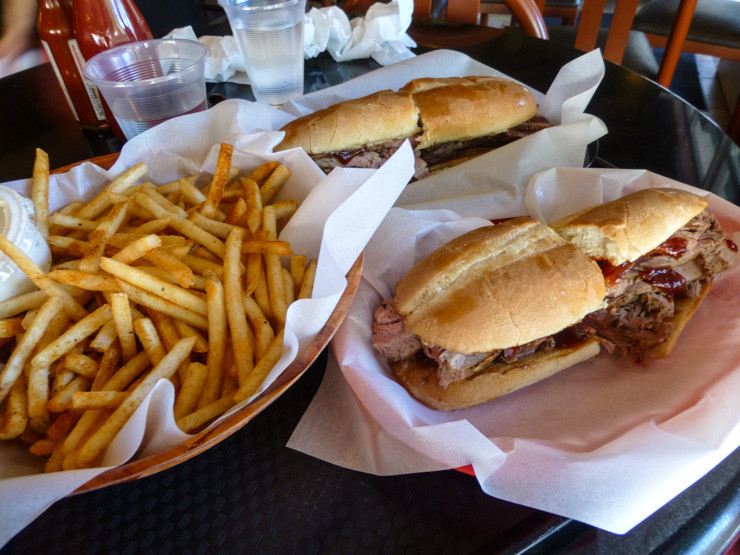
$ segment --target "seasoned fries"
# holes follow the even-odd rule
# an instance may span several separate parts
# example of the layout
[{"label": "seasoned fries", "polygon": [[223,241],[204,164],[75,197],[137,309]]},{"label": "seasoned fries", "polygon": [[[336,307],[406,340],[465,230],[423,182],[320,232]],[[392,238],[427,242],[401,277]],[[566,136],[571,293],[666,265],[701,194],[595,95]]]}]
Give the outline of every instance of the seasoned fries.
[{"label": "seasoned fries", "polygon": [[45,273],[12,244],[0,235],[0,251],[9,256],[40,289],[0,303],[0,340],[9,356],[0,372],[0,439],[25,439],[32,454],[47,457],[46,471],[93,467],[160,378],[170,380],[175,388],[174,418],[183,431],[193,433],[255,393],[282,355],[286,310],[292,300],[310,295],[316,261],[293,253],[288,243],[277,239],[278,224],[297,210],[295,201],[272,201],[292,172],[275,161],[242,170],[231,165],[233,146],[223,143],[212,179],[194,175],[161,185],[145,182],[148,167],[141,162],[122,173],[87,203],[75,203],[49,215],[49,159],[40,149],[33,169],[32,196],[40,228],[55,256],[51,270]]}]

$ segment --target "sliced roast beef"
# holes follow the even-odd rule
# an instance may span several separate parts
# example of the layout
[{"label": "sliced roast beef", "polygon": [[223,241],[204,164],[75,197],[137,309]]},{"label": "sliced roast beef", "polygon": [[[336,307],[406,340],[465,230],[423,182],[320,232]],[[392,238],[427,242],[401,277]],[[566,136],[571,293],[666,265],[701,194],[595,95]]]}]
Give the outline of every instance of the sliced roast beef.
[{"label": "sliced roast beef", "polygon": [[[463,141],[455,141],[433,146],[421,151],[414,147],[415,161],[415,170],[414,179],[421,179],[429,175],[428,167],[449,160],[479,155],[496,148],[550,126],[546,118],[538,115],[529,120],[500,134]],[[405,139],[398,139],[369,147],[365,146],[350,150],[311,155],[312,159],[324,172],[328,173],[336,167],[367,168],[379,168],[398,150]]]},{"label": "sliced roast beef", "polygon": [[553,337],[545,337],[520,346],[486,353],[466,354],[458,353],[433,345],[423,343],[418,336],[408,329],[402,316],[396,309],[392,299],[385,299],[375,311],[372,326],[372,345],[381,355],[391,362],[408,359],[416,355],[426,356],[439,364],[437,373],[440,387],[445,388],[451,383],[463,380],[483,370],[497,362],[510,364],[537,353],[549,351],[554,348],[556,343]]},{"label": "sliced roast beef", "polygon": [[389,361],[397,361],[412,357],[423,348],[419,337],[408,329],[403,318],[396,309],[391,300],[384,300],[375,312],[372,327],[372,346]]},{"label": "sliced roast beef", "polygon": [[500,134],[461,141],[453,141],[432,146],[422,150],[422,157],[429,166],[456,159],[479,155],[529,135],[550,126],[549,122],[542,116],[535,116],[529,120]]}]

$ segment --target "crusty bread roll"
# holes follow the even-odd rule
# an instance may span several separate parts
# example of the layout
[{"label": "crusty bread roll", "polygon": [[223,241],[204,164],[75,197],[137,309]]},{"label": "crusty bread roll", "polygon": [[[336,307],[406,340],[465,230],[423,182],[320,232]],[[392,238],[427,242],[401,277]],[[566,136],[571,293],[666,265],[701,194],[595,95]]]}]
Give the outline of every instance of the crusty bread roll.
[{"label": "crusty bread roll", "polygon": [[606,260],[616,266],[629,261],[633,261],[654,249],[690,220],[704,210],[707,205],[706,199],[682,190],[666,188],[641,190],[620,198],[579,212],[550,224],[550,227],[566,240],[575,244],[595,259]]},{"label": "crusty bread roll", "polygon": [[577,248],[563,240],[550,229],[532,218],[522,217],[499,224],[476,229],[442,246],[415,265],[397,284],[395,304],[399,312],[405,316],[407,327],[425,341],[459,353],[477,353],[521,345],[559,331],[581,320],[586,314],[602,307],[605,294],[604,278],[597,264]]},{"label": "crusty bread roll", "polygon": [[354,149],[360,146],[369,146],[388,141],[407,138],[415,135],[420,131],[419,122],[419,111],[410,93],[385,90],[357,99],[341,102],[294,120],[282,128],[286,135],[283,141],[274,149],[278,151],[301,146],[308,154],[316,154]]},{"label": "crusty bread roll", "polygon": [[522,388],[549,377],[560,371],[599,355],[600,347],[597,341],[591,340],[584,343],[537,354],[512,364],[490,366],[487,370],[461,381],[453,382],[445,388],[440,388],[437,376],[436,365],[429,359],[422,356],[391,363],[391,368],[401,384],[415,397],[424,404],[434,409],[446,411],[467,408],[484,403]]},{"label": "crusty bread roll", "polygon": [[401,89],[411,92],[420,112],[422,132],[418,140],[418,148],[423,149],[435,145],[452,141],[463,141],[479,137],[499,134],[528,120],[536,114],[537,106],[532,93],[524,87],[510,80],[491,77],[469,77],[469,78],[427,79],[414,80]]}]

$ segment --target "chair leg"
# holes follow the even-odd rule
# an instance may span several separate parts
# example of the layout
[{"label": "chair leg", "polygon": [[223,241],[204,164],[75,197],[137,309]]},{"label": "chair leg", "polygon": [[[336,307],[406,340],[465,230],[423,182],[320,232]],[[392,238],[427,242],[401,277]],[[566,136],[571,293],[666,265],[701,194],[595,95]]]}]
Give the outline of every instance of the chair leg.
[{"label": "chair leg", "polygon": [[739,93],[734,112],[730,124],[728,131],[729,135],[738,146],[740,146],[740,95]]}]

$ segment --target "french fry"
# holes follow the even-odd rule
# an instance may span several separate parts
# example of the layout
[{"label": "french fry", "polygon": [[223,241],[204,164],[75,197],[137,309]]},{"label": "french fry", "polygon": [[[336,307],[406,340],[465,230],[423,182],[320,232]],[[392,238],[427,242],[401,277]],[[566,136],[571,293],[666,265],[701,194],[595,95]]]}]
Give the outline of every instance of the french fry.
[{"label": "french fry", "polygon": [[117,230],[123,221],[126,215],[128,204],[123,202],[114,204],[111,210],[100,222],[97,228],[90,235],[89,248],[85,256],[80,262],[80,268],[81,270],[93,273],[97,271],[100,259],[110,238]]},{"label": "french fry", "polygon": [[117,177],[107,186],[91,201],[81,207],[72,214],[76,217],[86,219],[95,219],[110,203],[110,199],[114,198],[109,193],[117,194],[121,193],[130,187],[149,170],[145,163],[140,162],[124,172]]},{"label": "french fry", "polygon": [[206,330],[208,326],[206,317],[201,314],[195,313],[168,300],[160,296],[150,293],[123,280],[118,279],[119,286],[123,292],[127,294],[132,301],[149,308],[156,310],[174,318],[180,319],[188,323],[201,330]]},{"label": "french fry", "polygon": [[274,331],[268,320],[254,299],[244,294],[243,298],[244,308],[253,330],[255,338],[255,358],[259,360],[267,351],[275,335]]},{"label": "french fry", "polygon": [[[177,181],[178,188],[183,197],[189,201],[193,205],[199,205],[206,201],[207,197],[195,186],[194,181],[188,178],[184,178]],[[161,190],[159,192],[164,195]]]},{"label": "french fry", "polygon": [[245,281],[245,294],[251,296],[256,290],[263,272],[262,265],[262,256],[258,253],[247,254],[247,263]]},{"label": "french fry", "polygon": [[124,293],[114,293],[110,295],[110,304],[113,319],[121,346],[121,353],[124,361],[128,361],[136,354],[137,350],[136,340],[133,328],[133,321],[128,296]]},{"label": "french fry", "polygon": [[117,337],[117,331],[114,323],[112,319],[105,323],[98,331],[95,337],[90,344],[91,348],[92,348],[99,352],[105,352],[113,343]]},{"label": "french fry", "polygon": [[64,368],[78,374],[92,379],[95,378],[99,370],[99,364],[96,360],[89,356],[81,353],[68,353],[64,358]]},{"label": "french fry", "polygon": [[42,434],[45,434],[50,424],[51,417],[47,405],[50,393],[49,388],[49,367],[33,368],[29,371],[28,377],[27,396],[28,427]]},{"label": "french fry", "polygon": [[150,252],[162,246],[162,239],[154,234],[149,234],[134,241],[122,249],[111,258],[119,263],[130,264]]},{"label": "french fry", "polygon": [[225,396],[209,404],[204,406],[182,418],[175,422],[184,433],[189,433],[216,417],[222,414],[235,404],[233,395],[225,395]]},{"label": "french fry", "polygon": [[278,165],[264,182],[260,188],[263,205],[269,203],[291,175],[291,171],[284,165]]},{"label": "french fry", "polygon": [[197,314],[207,315],[207,308],[204,300],[183,288],[151,275],[136,268],[116,261],[109,258],[103,257],[100,261],[100,267],[114,276],[121,279],[138,288],[159,296]]},{"label": "french fry", "polygon": [[199,408],[216,400],[219,395],[223,379],[223,366],[227,343],[227,319],[224,296],[223,286],[217,275],[212,272],[207,272],[205,276],[208,312],[208,353],[206,363],[208,370],[206,381],[198,401]]},{"label": "french fry", "polygon": [[46,433],[47,437],[48,438],[54,441],[59,441],[64,439],[74,427],[80,416],[77,412],[69,410],[57,415]]},{"label": "french fry", "polygon": [[284,241],[270,240],[255,238],[249,238],[244,240],[242,247],[242,254],[270,254],[280,256],[285,256],[292,255],[293,253],[288,242]]},{"label": "french fry", "polygon": [[192,286],[195,280],[192,269],[184,262],[165,250],[158,249],[150,252],[145,255],[146,260],[165,272],[180,286],[187,289]]},{"label": "french fry", "polygon": [[306,269],[307,256],[303,255],[292,255],[290,261],[289,270],[295,286],[295,295],[298,296]]},{"label": "french fry", "polygon": [[92,380],[83,376],[77,376],[63,388],[58,392],[54,394],[47,404],[48,411],[59,413],[72,408],[72,397],[75,392],[87,390],[92,382]]},{"label": "french fry", "polygon": [[247,178],[254,181],[258,184],[262,184],[266,180],[279,164],[278,160],[261,163]]},{"label": "french fry", "polygon": [[31,198],[35,211],[35,219],[36,226],[40,234],[46,239],[49,235],[49,159],[47,153],[37,147],[32,178]]},{"label": "french fry", "polygon": [[256,233],[260,228],[262,220],[262,198],[258,182],[255,179],[245,178],[241,180],[245,193],[246,213],[245,218],[247,227],[251,233]]},{"label": "french fry", "polygon": [[111,318],[111,311],[110,306],[106,304],[76,323],[68,329],[59,337],[53,341],[40,352],[34,356],[31,362],[32,366],[39,367],[49,366],[51,363],[60,358],[75,345],[94,333]]},{"label": "french fry", "polygon": [[234,402],[240,402],[248,398],[254,394],[262,383],[270,371],[280,359],[282,355],[283,348],[284,330],[282,330],[276,336],[265,354],[257,363],[252,371],[244,382],[240,384],[239,388],[234,397]]},{"label": "french fry", "polygon": [[226,250],[224,258],[224,290],[226,306],[226,311],[238,372],[240,379],[246,379],[253,366],[253,353],[242,296],[240,264],[241,254],[241,246],[245,232],[242,228],[234,227],[226,240]]},{"label": "french fry", "polygon": [[289,199],[291,200],[285,200],[272,204],[275,210],[276,216],[278,220],[290,217],[297,211],[297,204],[295,200]]},{"label": "french fry", "polygon": [[96,461],[151,390],[159,379],[166,379],[174,374],[181,362],[183,362],[190,353],[195,342],[195,338],[184,338],[157,364],[141,383],[130,393],[122,404],[117,407],[113,413],[103,424],[85,443],[81,448],[77,457],[77,466],[81,468],[89,467]]},{"label": "french fry", "polygon": [[238,225],[244,228],[246,223],[245,219],[247,211],[247,206],[246,202],[243,198],[239,198],[225,218],[224,223],[232,225]]},{"label": "french fry", "polygon": [[40,439],[35,442],[29,447],[29,452],[37,456],[50,456],[53,450],[57,443],[49,439]]},{"label": "french fry", "polygon": [[27,310],[36,308],[42,305],[49,297],[44,291],[36,290],[0,302],[0,318],[7,318],[18,315]]},{"label": "french fry", "polygon": [[56,269],[47,273],[47,277],[64,284],[91,291],[117,292],[121,290],[114,278],[108,275],[97,273],[91,273],[86,271],[70,269]]},{"label": "french fry", "polygon": [[207,199],[202,205],[200,211],[204,216],[213,217],[219,204],[229,176],[229,171],[231,167],[231,160],[233,153],[233,146],[225,143],[220,144],[220,150],[217,162],[216,170],[210,185]]},{"label": "french fry", "polygon": [[151,319],[147,318],[142,318],[134,321],[134,329],[137,336],[145,351],[151,360],[152,364],[156,364],[165,356],[166,352],[162,344],[156,329]]},{"label": "french fry", "polygon": [[16,316],[1,320],[0,321],[0,338],[8,338],[16,336],[24,331],[23,320],[23,316]]},{"label": "french fry", "polygon": [[208,342],[199,331],[188,324],[180,320],[174,320],[173,323],[178,332],[181,337],[196,337],[196,342],[193,348],[193,352],[198,353],[204,353],[208,351]]},{"label": "french fry", "polygon": [[76,410],[91,410],[114,409],[120,405],[127,397],[129,393],[121,391],[77,391],[72,396],[72,408]]},{"label": "french fry", "polygon": [[27,408],[26,383],[25,377],[21,376],[11,390],[6,401],[5,413],[0,416],[0,439],[13,439],[19,437],[26,428],[28,420]]},{"label": "french fry", "polygon": [[[282,264],[279,256],[271,254],[264,254],[264,263],[266,280],[269,297],[269,303],[273,318],[277,321],[279,327],[284,326],[287,307],[285,300],[284,282],[282,275]],[[274,241],[277,237],[277,227],[274,206],[265,206],[263,209],[263,222],[262,227],[268,240]]]},{"label": "french fry", "polygon": [[[81,231],[89,233],[95,230],[98,225],[97,221],[83,219],[68,215],[56,212],[49,217],[50,224],[68,229],[72,231]],[[58,233],[61,230],[55,229]]]},{"label": "french fry", "polygon": [[[182,217],[174,217],[170,225],[172,227],[187,237],[192,239],[202,245],[210,251],[222,258],[224,250],[224,245],[217,237],[197,226],[194,222]],[[135,201],[158,218],[169,217],[173,216],[144,193],[140,193],[134,196]]]},{"label": "french fry", "polygon": [[45,331],[52,321],[54,315],[62,310],[62,303],[58,298],[53,297],[48,299],[37,313],[33,326],[26,332],[17,344],[4,368],[0,372],[0,403],[4,400],[19,377],[23,372],[24,367],[39,343]]},{"label": "french fry", "polygon": [[317,264],[316,259],[312,259],[309,263],[303,278],[299,292],[297,296],[298,299],[303,299],[311,297],[315,280]]},{"label": "french fry", "polygon": [[202,390],[207,378],[208,371],[208,367],[204,364],[197,362],[191,362],[188,366],[185,378],[175,400],[174,409],[175,418],[178,419],[190,413],[195,409]]},{"label": "french fry", "polygon": [[295,285],[293,281],[292,277],[290,273],[286,268],[282,268],[283,280],[284,284],[285,302],[287,308],[292,304],[295,299]]}]

